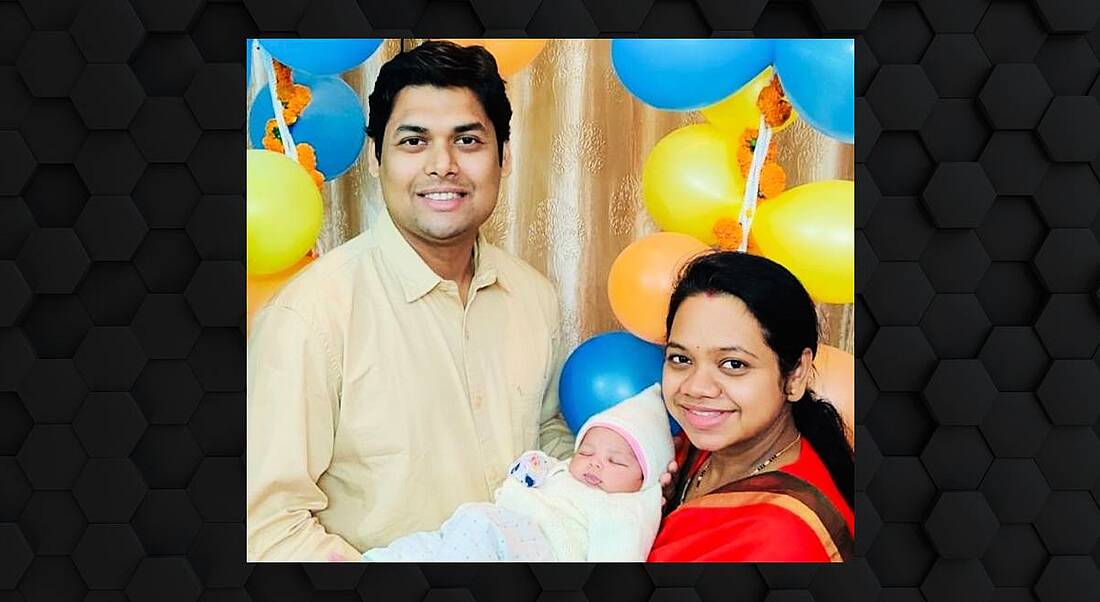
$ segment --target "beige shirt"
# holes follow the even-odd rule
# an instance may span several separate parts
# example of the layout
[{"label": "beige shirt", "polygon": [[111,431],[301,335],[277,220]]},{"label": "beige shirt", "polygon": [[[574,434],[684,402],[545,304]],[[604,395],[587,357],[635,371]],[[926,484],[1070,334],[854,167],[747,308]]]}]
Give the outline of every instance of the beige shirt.
[{"label": "beige shirt", "polygon": [[466,306],[461,304],[456,283],[436,276],[401,235],[385,210],[371,229],[312,262],[255,315],[248,347],[247,554],[248,560],[354,560],[365,549],[382,546],[409,532],[436,529],[462,502],[489,501],[513,459],[534,446],[558,458],[572,454],[573,437],[560,416],[557,397],[557,376],[562,362],[558,299],[549,281],[530,266],[480,239],[475,247],[475,268]]}]

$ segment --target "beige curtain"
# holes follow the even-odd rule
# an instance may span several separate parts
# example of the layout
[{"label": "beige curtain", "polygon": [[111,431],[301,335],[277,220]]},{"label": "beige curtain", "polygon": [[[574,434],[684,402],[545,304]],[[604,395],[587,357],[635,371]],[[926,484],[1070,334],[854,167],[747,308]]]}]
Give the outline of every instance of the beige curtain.
[{"label": "beige curtain", "polygon": [[[481,231],[489,240],[543,272],[556,285],[562,301],[563,331],[569,349],[597,333],[620,328],[607,301],[606,284],[609,268],[620,251],[631,242],[658,229],[646,213],[641,198],[641,177],[644,160],[652,147],[668,132],[687,124],[705,121],[698,112],[678,113],[653,109],[634,99],[621,85],[610,66],[609,40],[551,40],[533,63],[508,79],[507,87],[513,110],[512,131],[513,172],[503,183],[499,205]],[[362,232],[382,207],[379,184],[368,174],[365,156],[339,179],[325,184],[325,220],[316,251],[323,253]],[[823,179],[853,179],[853,148],[827,138],[800,121],[774,136],[780,163],[788,173],[788,187]],[[364,108],[379,67],[404,47],[413,47],[419,40],[388,40],[368,62],[343,77],[360,95]],[[824,342],[852,352],[854,331],[852,305],[821,305]]]}]

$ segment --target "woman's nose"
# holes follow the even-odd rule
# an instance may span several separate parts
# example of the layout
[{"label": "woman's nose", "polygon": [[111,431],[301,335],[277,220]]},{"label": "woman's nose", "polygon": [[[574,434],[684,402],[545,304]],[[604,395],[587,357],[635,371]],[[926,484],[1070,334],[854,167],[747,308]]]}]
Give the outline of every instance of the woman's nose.
[{"label": "woman's nose", "polygon": [[695,397],[712,397],[717,395],[718,388],[716,382],[706,369],[695,367],[682,383],[681,388],[682,392]]}]

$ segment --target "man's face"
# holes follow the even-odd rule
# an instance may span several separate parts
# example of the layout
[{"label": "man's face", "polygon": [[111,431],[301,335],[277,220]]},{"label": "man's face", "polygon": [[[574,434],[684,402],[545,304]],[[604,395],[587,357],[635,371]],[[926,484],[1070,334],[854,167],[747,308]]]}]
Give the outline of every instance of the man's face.
[{"label": "man's face", "polygon": [[395,224],[405,235],[430,244],[445,244],[464,241],[476,237],[478,228],[489,218],[497,201],[501,176],[510,172],[510,152],[505,144],[503,165],[498,155],[496,132],[477,97],[468,88],[443,88],[431,86],[411,86],[402,89],[397,96],[382,140],[381,161],[376,160],[373,148],[369,149],[369,172],[380,179],[383,196]]}]

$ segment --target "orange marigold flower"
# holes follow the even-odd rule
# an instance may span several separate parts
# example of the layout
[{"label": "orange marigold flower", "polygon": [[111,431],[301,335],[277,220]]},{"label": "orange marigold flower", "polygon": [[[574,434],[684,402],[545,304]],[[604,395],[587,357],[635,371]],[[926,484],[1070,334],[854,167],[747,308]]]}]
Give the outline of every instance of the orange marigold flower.
[{"label": "orange marigold flower", "polygon": [[316,169],[316,155],[312,146],[307,143],[299,143],[295,145],[298,155],[298,160],[301,165],[308,169]]},{"label": "orange marigold flower", "polygon": [[741,236],[741,229],[740,225],[736,219],[729,217],[722,217],[717,220],[713,226],[712,231],[717,240],[717,247],[722,250],[736,250],[740,244]]},{"label": "orange marigold flower", "polygon": [[746,178],[748,177],[748,173],[753,159],[753,153],[751,149],[745,146],[740,146],[737,150],[737,159],[741,175]]},{"label": "orange marigold flower", "polygon": [[[757,128],[746,128],[743,133],[741,139],[741,146],[749,148],[750,153],[755,151],[758,138],[758,132]],[[766,159],[771,160],[775,160],[777,149],[774,144],[769,144],[766,155]]]},{"label": "orange marigold flower", "polygon": [[[747,128],[742,134],[739,145],[737,149],[736,156],[742,177],[748,177],[749,169],[751,166],[758,136],[758,130],[755,128]],[[777,148],[775,144],[770,144],[765,155],[765,161],[775,161],[777,152]]]},{"label": "orange marigold flower", "polygon": [[736,219],[729,217],[718,218],[713,227],[712,231],[717,241],[717,247],[722,250],[733,250],[737,248],[740,242],[741,236],[741,229],[740,225]]},{"label": "orange marigold flower", "polygon": [[762,166],[758,187],[759,196],[766,198],[774,198],[783,192],[786,187],[786,176],[785,171],[777,162],[769,161]]},{"label": "orange marigold flower", "polygon": [[303,166],[313,179],[318,188],[322,188],[324,181],[324,174],[317,169],[317,162],[315,150],[312,146],[307,143],[299,143],[295,145],[298,153],[298,162]]},{"label": "orange marigold flower", "polygon": [[311,101],[312,97],[311,90],[306,86],[299,84],[294,84],[292,90],[284,100],[281,96],[280,98],[284,107],[284,118],[288,124],[294,123]]},{"label": "orange marigold flower", "polygon": [[777,76],[773,76],[769,85],[762,90],[758,96],[757,105],[769,126],[776,127],[783,124],[790,118],[792,107],[785,97]]},{"label": "orange marigold flower", "polygon": [[285,151],[283,144],[279,140],[269,137],[265,137],[262,142],[263,146],[266,150],[282,153]]},{"label": "orange marigold flower", "polygon": [[281,153],[285,150],[278,129],[276,119],[269,119],[265,126],[265,134],[262,140],[262,144],[265,149]]},{"label": "orange marigold flower", "polygon": [[290,68],[276,59],[273,59],[273,63],[277,87],[291,83],[292,79],[292,72]]},{"label": "orange marigold flower", "polygon": [[[724,217],[717,220],[711,231],[716,235],[718,249],[725,251],[734,251],[738,250],[743,236],[741,227],[737,219],[729,217]],[[759,249],[750,237],[746,250],[749,254],[760,255]]]},{"label": "orange marigold flower", "polygon": [[758,132],[756,128],[746,128],[742,133],[740,140],[740,145],[745,146],[750,148],[750,150],[754,148]]}]

